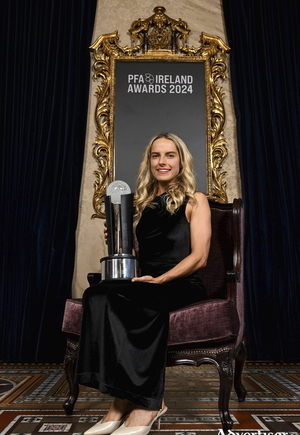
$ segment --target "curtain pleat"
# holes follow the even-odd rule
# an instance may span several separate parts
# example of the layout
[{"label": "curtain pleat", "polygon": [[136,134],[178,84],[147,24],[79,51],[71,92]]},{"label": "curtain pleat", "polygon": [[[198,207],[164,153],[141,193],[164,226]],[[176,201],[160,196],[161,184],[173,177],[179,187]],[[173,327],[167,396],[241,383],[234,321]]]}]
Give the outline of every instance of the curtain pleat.
[{"label": "curtain pleat", "polygon": [[237,133],[243,195],[245,205],[246,235],[245,269],[246,323],[248,355],[249,359],[300,360],[300,232],[299,228],[300,136],[300,31],[299,23],[300,7],[299,0],[266,0],[260,2],[233,0],[223,0],[224,15],[229,44],[231,48],[231,75],[234,103],[237,120]]},{"label": "curtain pleat", "polygon": [[71,294],[75,249],[75,236],[85,141],[87,111],[90,77],[90,56],[88,48],[91,42],[97,0],[31,1],[11,0],[1,3],[1,51],[4,62],[1,62],[1,126],[2,156],[0,239],[1,248],[0,281],[0,322],[1,330],[0,359],[8,361],[62,361],[64,354],[65,338],[61,332],[61,326],[65,301]]}]

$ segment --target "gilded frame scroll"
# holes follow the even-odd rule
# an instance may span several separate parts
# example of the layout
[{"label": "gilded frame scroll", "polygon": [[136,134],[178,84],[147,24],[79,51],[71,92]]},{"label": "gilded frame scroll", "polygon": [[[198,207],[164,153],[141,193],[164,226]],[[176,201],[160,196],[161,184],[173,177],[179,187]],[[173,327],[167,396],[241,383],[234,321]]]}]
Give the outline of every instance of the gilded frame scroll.
[{"label": "gilded frame scroll", "polygon": [[186,22],[180,19],[172,19],[165,14],[165,7],[157,6],[154,10],[154,14],[146,19],[139,19],[133,22],[129,30],[131,37],[131,46],[121,47],[118,42],[119,38],[117,31],[99,36],[90,48],[93,58],[93,78],[99,83],[96,92],[97,101],[95,113],[96,131],[96,136],[93,148],[93,154],[97,162],[98,167],[95,172],[96,180],[94,184],[93,204],[95,212],[92,218],[105,218],[104,199],[106,192],[106,188],[114,179],[114,160],[115,156],[114,133],[114,105],[113,86],[115,78],[115,64],[117,59],[160,61],[203,62],[205,71],[206,119],[206,159],[207,197],[218,202],[227,203],[226,184],[224,177],[226,172],[222,170],[222,165],[228,153],[227,148],[227,143],[224,137],[225,111],[223,103],[224,94],[220,83],[226,79],[226,64],[227,54],[231,49],[218,37],[201,32],[200,47],[186,45],[190,30],[189,30]]}]

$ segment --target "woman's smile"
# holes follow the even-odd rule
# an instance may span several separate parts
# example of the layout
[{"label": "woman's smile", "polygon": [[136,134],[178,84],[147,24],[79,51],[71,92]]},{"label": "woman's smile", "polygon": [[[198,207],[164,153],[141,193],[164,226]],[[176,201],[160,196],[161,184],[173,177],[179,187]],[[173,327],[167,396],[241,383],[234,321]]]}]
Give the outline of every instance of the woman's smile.
[{"label": "woman's smile", "polygon": [[171,170],[167,169],[162,169],[158,168],[157,171],[160,173],[167,173]]}]

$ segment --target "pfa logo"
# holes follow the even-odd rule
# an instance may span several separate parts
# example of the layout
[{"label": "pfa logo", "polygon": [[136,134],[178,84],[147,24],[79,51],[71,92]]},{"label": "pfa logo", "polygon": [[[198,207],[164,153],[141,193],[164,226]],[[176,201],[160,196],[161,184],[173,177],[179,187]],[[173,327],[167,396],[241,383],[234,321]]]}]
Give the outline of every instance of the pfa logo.
[{"label": "pfa logo", "polygon": [[153,84],[155,80],[153,75],[150,73],[145,73],[145,82],[151,84]]}]

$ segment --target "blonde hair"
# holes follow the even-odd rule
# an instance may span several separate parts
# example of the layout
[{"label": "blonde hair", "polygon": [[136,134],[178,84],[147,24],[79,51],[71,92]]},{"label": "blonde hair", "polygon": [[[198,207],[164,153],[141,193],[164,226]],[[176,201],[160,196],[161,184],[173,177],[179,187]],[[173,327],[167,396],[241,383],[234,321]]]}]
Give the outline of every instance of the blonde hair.
[{"label": "blonde hair", "polygon": [[159,133],[152,138],[146,148],[139,168],[136,186],[136,198],[135,205],[134,226],[136,226],[140,219],[143,211],[146,207],[153,207],[153,200],[157,194],[158,183],[151,171],[150,163],[151,153],[151,149],[154,141],[161,138],[165,138],[171,140],[175,145],[178,151],[180,158],[180,169],[179,173],[173,181],[168,185],[166,203],[166,208],[172,215],[180,205],[182,205],[186,197],[190,198],[195,201],[194,194],[196,190],[196,181],[194,171],[194,162],[192,156],[183,140],[173,133]]}]

